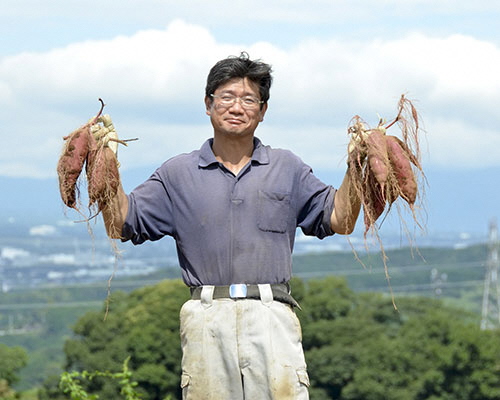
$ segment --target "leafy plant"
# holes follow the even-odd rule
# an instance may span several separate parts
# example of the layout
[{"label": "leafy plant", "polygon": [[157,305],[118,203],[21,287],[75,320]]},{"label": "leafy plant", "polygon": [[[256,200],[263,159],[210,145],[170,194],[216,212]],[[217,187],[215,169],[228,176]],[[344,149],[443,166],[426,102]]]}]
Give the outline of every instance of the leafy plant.
[{"label": "leafy plant", "polygon": [[81,372],[76,371],[70,372],[64,372],[61,376],[59,387],[65,394],[69,394],[71,400],[96,400],[100,397],[96,394],[90,394],[85,391],[81,385],[80,380],[86,380],[90,381],[97,377],[102,377],[117,380],[121,388],[120,393],[127,400],[141,400],[140,394],[136,392],[134,388],[138,385],[137,382],[131,380],[132,374],[128,367],[130,356],[123,362],[123,371],[114,373],[107,371],[97,371],[89,372],[85,370]]}]

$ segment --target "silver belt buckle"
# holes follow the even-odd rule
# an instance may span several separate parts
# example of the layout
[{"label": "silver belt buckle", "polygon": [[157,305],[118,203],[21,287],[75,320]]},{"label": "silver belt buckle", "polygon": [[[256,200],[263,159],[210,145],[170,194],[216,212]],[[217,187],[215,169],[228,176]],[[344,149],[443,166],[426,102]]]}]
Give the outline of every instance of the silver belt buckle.
[{"label": "silver belt buckle", "polygon": [[247,296],[247,285],[245,284],[233,284],[229,286],[229,294],[231,298],[246,298]]}]

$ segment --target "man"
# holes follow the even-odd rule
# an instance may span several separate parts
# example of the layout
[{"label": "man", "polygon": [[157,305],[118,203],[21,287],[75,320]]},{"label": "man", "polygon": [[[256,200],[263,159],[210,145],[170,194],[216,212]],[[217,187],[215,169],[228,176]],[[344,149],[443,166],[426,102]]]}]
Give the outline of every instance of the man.
[{"label": "man", "polygon": [[291,152],[263,145],[253,134],[267,112],[272,68],[263,62],[250,60],[245,52],[238,57],[232,57],[219,61],[210,71],[207,81],[205,103],[213,128],[213,138],[207,140],[199,150],[172,158],[159,167],[150,178],[127,196],[120,186],[115,199],[102,210],[108,235],[138,244],[170,235],[175,239],[184,282],[191,288],[192,298],[181,309],[182,369],[183,398],[228,400],[307,399],[309,384],[301,341],[301,329],[293,308],[298,305],[290,294],[291,260],[296,228],[300,227],[305,234],[323,238],[334,233],[347,234],[352,233],[360,208],[360,201],[352,190],[349,169],[338,191],[324,184],[313,175],[311,169]]}]

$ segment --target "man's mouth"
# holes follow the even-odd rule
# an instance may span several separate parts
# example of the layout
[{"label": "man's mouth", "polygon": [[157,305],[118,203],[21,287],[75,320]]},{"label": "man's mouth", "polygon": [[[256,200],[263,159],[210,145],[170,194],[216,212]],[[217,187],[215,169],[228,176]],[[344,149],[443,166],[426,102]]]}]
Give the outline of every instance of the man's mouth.
[{"label": "man's mouth", "polygon": [[230,124],[237,125],[244,123],[243,122],[243,121],[239,119],[231,118],[224,120]]}]

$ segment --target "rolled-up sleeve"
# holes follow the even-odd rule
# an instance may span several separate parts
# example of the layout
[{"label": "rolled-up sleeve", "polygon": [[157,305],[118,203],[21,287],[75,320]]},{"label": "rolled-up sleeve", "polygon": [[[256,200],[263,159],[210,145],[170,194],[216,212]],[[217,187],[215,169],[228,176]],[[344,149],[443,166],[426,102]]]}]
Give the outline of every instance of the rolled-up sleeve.
[{"label": "rolled-up sleeve", "polygon": [[122,231],[122,241],[126,241],[130,240],[133,244],[140,244],[148,240],[153,241],[158,240],[167,235],[174,236],[174,222],[172,210],[172,202],[165,183],[166,176],[160,167],[149,179],[135,189],[128,195],[129,205],[128,213]]},{"label": "rolled-up sleeve", "polygon": [[316,177],[312,172],[311,168],[304,164],[304,165],[298,177],[297,191],[297,202],[299,210],[297,220],[297,224],[302,230],[305,235],[314,236],[322,239],[335,233],[331,228],[331,216],[334,206],[334,200],[336,189],[329,185],[325,184]]}]

